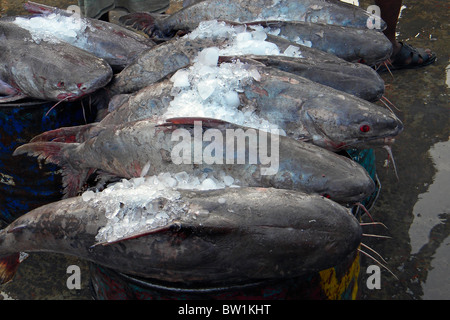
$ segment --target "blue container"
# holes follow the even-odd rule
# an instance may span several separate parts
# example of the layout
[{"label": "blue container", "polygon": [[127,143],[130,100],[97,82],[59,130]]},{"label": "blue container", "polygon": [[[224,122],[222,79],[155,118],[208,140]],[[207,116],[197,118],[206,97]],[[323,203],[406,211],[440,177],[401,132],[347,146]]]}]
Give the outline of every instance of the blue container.
[{"label": "blue container", "polygon": [[38,101],[29,100],[16,103],[6,104],[0,104],[0,220],[7,224],[36,207],[61,199],[61,177],[57,166],[45,164],[35,158],[23,155],[14,157],[11,155],[17,147],[28,142],[35,136],[43,132],[63,127],[79,125],[95,121],[96,110],[89,108],[84,108],[80,102],[71,102],[61,103],[49,112],[56,102]]}]

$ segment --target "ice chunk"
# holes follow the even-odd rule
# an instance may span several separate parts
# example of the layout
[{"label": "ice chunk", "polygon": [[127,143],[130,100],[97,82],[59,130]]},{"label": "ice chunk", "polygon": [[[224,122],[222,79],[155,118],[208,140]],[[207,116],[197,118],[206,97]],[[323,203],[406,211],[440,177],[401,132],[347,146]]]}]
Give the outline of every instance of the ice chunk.
[{"label": "ice chunk", "polygon": [[218,62],[219,54],[219,49],[215,47],[210,47],[201,51],[198,55],[198,62],[204,65],[211,66],[216,66]]},{"label": "ice chunk", "polygon": [[95,197],[95,193],[92,191],[85,191],[82,195],[83,202],[84,201],[86,202],[94,198]]},{"label": "ice chunk", "polygon": [[243,33],[238,33],[236,36],[236,40],[239,44],[239,42],[244,42],[252,40],[252,34],[249,32],[241,32]]},{"label": "ice chunk", "polygon": [[267,38],[267,34],[262,30],[257,30],[259,31],[254,31],[250,34],[252,34],[252,39],[254,40],[263,41]]},{"label": "ice chunk", "polygon": [[213,179],[209,178],[208,178],[204,180],[201,185],[201,190],[207,190],[216,189],[216,184]]},{"label": "ice chunk", "polygon": [[227,106],[234,109],[240,106],[240,101],[238,93],[235,91],[228,91],[230,92],[226,92],[224,95],[225,102]]},{"label": "ice chunk", "polygon": [[289,45],[285,50],[283,53],[284,55],[294,57],[302,57],[301,54],[300,48],[292,45]]},{"label": "ice chunk", "polygon": [[223,180],[226,186],[231,186],[234,182],[234,178],[230,176],[225,176],[224,175]]},{"label": "ice chunk", "polygon": [[189,80],[189,76],[188,78],[189,72],[186,70],[183,69],[179,70],[172,76],[170,80],[173,82],[173,86],[176,87],[187,87],[190,85]]},{"label": "ice chunk", "polygon": [[197,89],[200,96],[203,100],[205,100],[209,98],[213,93],[216,87],[217,82],[213,79],[207,79],[198,83]]}]

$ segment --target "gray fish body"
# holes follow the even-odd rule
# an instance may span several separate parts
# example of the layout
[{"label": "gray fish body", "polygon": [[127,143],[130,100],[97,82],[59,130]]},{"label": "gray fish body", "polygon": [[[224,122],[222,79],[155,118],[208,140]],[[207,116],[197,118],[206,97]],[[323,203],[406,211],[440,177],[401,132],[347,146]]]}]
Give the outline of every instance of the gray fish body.
[{"label": "gray fish body", "polygon": [[[91,138],[82,143],[34,142],[19,147],[13,154],[27,154],[41,157],[47,161],[57,164],[63,168],[63,185],[68,196],[75,195],[84,183],[90,170],[94,169],[120,177],[127,178],[139,177],[144,173],[154,175],[164,172],[180,172],[197,173],[222,171],[239,180],[242,186],[269,187],[297,190],[310,193],[325,194],[332,199],[341,203],[354,203],[362,200],[374,191],[374,183],[364,168],[352,160],[308,143],[298,141],[288,138],[215,120],[205,120],[199,130],[191,124],[182,124],[183,120],[175,120],[163,125],[158,125],[151,119],[113,126],[95,127]],[[219,134],[222,138],[221,146],[212,151],[211,143],[204,139],[204,134]],[[245,143],[240,147],[229,148],[227,144],[233,143]],[[206,158],[214,153],[216,158]],[[241,139],[240,133],[248,136]],[[269,158],[267,150],[273,152]]]},{"label": "gray fish body", "polygon": [[[259,23],[268,28],[269,33],[274,32],[276,35],[301,44],[308,43],[312,48],[324,51],[350,62],[357,62],[362,61],[370,66],[389,58],[392,53],[392,44],[383,33],[373,29],[361,29],[332,25],[304,22],[283,21],[263,22]],[[260,24],[256,22],[253,24]]]},{"label": "gray fish body", "polygon": [[[106,223],[104,202],[84,201],[80,196],[40,207],[19,218],[0,233],[0,258],[16,252],[52,252],[76,256],[127,274],[188,285],[206,283],[210,285],[235,284],[255,281],[286,278],[306,275],[337,265],[356,250],[360,242],[362,233],[358,221],[344,208],[329,200],[322,197],[286,190],[253,188],[208,191],[180,191],[180,198],[175,201],[168,201],[160,197],[153,201],[168,214],[171,221],[164,226],[111,244],[92,246],[97,243],[96,234]],[[181,219],[170,208],[182,208],[185,214]]]},{"label": "gray fish body", "polygon": [[116,94],[123,93],[132,93],[161,80],[168,75],[182,68],[189,66],[201,50],[208,47],[217,46],[226,43],[227,39],[191,39],[185,37],[178,39],[173,39],[143,52],[128,66],[114,77],[109,89]]},{"label": "gray fish body", "polygon": [[43,41],[38,44],[34,41],[28,31],[8,22],[0,22],[0,61],[0,80],[14,88],[22,95],[39,99],[56,101],[65,99],[74,100],[93,92],[105,86],[111,80],[112,74],[111,67],[103,60],[81,49],[62,43],[55,43]]},{"label": "gray fish body", "polygon": [[89,52],[100,58],[104,59],[112,66],[114,70],[120,70],[132,62],[137,55],[144,50],[152,47],[156,44],[146,37],[116,24],[96,19],[92,19],[80,16],[80,14],[73,14],[61,9],[31,2],[27,2],[24,7],[32,13],[37,13],[40,15],[17,17],[15,21],[19,19],[37,20],[37,18],[51,22],[59,21],[59,25],[70,24],[78,24],[77,37],[67,36],[59,32],[52,33],[54,36],[73,45]]},{"label": "gray fish body", "polygon": [[[162,36],[169,34],[175,30],[193,30],[202,21],[215,19],[232,21],[242,23],[258,21],[282,20],[287,21],[300,21],[329,24],[360,28],[367,28],[367,22],[371,15],[365,10],[358,7],[337,1],[319,0],[308,0],[304,1],[288,0],[274,1],[276,0],[230,0],[220,1],[206,0],[192,4],[169,16],[156,21],[155,29]],[[383,30],[385,27],[385,23],[381,21],[379,26]]]},{"label": "gray fish body", "polygon": [[[377,144],[386,145],[385,140],[395,138],[403,129],[403,124],[393,113],[386,109],[352,95],[309,80],[301,76],[256,63],[249,58],[247,68],[255,68],[262,77],[259,81],[255,81],[251,84],[243,87],[243,93],[239,93],[240,107],[252,110],[260,117],[277,125],[286,132],[289,137],[306,140],[333,151],[349,148],[364,148],[369,142],[371,147]],[[170,80],[163,80],[118,101],[112,101],[110,108],[115,109],[101,121],[105,124],[118,124],[150,117],[160,117],[164,114],[173,98],[171,92],[173,85]],[[307,72],[314,77],[314,72],[299,68],[294,71],[288,57],[283,58],[275,57],[255,57],[268,65],[278,64],[280,69],[285,68],[301,74]],[[364,125],[369,126],[367,131],[361,131]],[[330,79],[328,74],[324,79]]]},{"label": "gray fish body", "polygon": [[[281,53],[291,46],[297,47],[301,52],[302,57],[272,56],[265,58],[261,55],[257,60],[279,69],[297,74],[314,81],[357,96],[370,101],[374,101],[380,98],[384,92],[384,80],[371,68],[361,64],[350,63],[331,54],[315,49],[304,46],[277,36],[268,35],[266,41],[277,45]],[[157,82],[180,69],[191,65],[200,51],[209,47],[216,47],[221,48],[228,45],[233,41],[228,37],[220,37],[202,38],[198,37],[194,39],[184,37],[170,40],[143,52],[134,61],[118,74],[115,75],[109,89],[116,94],[135,92]]]},{"label": "gray fish body", "polygon": [[300,58],[284,56],[247,55],[246,58],[252,59],[260,62],[269,67],[271,67],[297,75],[312,81],[352,95],[365,100],[374,102],[378,100],[383,96],[385,89],[385,84],[383,80],[374,69],[362,64],[351,63],[323,62]]}]

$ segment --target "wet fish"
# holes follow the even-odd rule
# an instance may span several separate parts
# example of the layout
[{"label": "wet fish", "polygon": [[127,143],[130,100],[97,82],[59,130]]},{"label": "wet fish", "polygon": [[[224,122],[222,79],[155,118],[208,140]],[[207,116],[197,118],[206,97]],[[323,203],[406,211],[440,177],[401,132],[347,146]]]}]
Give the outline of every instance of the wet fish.
[{"label": "wet fish", "polygon": [[11,101],[19,98],[28,97],[39,99],[56,101],[65,100],[71,101],[82,97],[95,91],[109,83],[112,77],[112,69],[105,61],[85,51],[65,43],[43,41],[36,43],[29,32],[9,22],[0,21],[0,68],[0,92],[3,96],[0,101]]},{"label": "wet fish", "polygon": [[[315,82],[352,95],[365,100],[372,102],[378,101],[384,94],[385,90],[385,85],[384,81],[375,70],[365,65],[359,63],[343,64],[345,63],[311,61],[311,59],[299,58],[286,56],[254,55],[248,55],[243,57],[241,56],[227,57],[234,59],[239,59],[242,61],[249,61],[245,58],[261,62],[266,66],[274,68],[294,74]],[[226,61],[225,57],[220,60]]]},{"label": "wet fish", "polygon": [[[384,81],[373,68],[360,64],[349,63],[333,55],[322,52],[273,35],[268,35],[265,41],[276,46],[281,54],[276,55],[270,54],[256,56],[259,49],[250,50],[246,53],[239,54],[240,57],[252,54],[252,58],[279,69],[297,74],[314,81],[357,96],[370,101],[378,100],[384,94]],[[112,94],[131,93],[139,90],[151,84],[159,81],[172,73],[193,63],[200,51],[208,47],[228,48],[235,43],[234,37],[230,34],[215,35],[204,37],[192,37],[188,35],[181,38],[171,40],[143,52],[135,61],[114,77],[112,82],[108,89]],[[215,25],[223,28],[225,23],[204,22],[204,27],[210,26],[213,30]],[[245,25],[228,26],[235,34],[239,34],[239,27],[246,28]],[[290,50],[298,50],[299,56],[287,56],[286,53]]]},{"label": "wet fish", "polygon": [[[335,151],[351,148],[371,148],[377,145],[381,146],[392,143],[397,135],[403,131],[403,125],[400,119],[387,109],[354,96],[317,83],[292,73],[265,66],[250,59],[246,59],[243,67],[249,69],[256,70],[261,77],[258,81],[253,81],[240,88],[239,99],[239,109],[249,110],[258,116],[269,121],[285,131],[288,136],[295,139],[307,141],[330,150]],[[172,92],[174,84],[169,80],[164,80],[130,95],[122,95],[110,101],[110,113],[101,121],[105,124],[117,124],[149,117],[163,117],[174,99]],[[292,69],[287,58],[258,57],[257,59],[269,65],[277,64],[282,67],[298,73],[310,72],[310,76],[314,77],[314,72]],[[197,115],[193,109],[189,115]]]},{"label": "wet fish", "polygon": [[392,44],[383,33],[375,29],[361,29],[332,25],[306,22],[290,21],[263,21],[251,23],[262,26],[267,33],[273,34],[298,43],[309,46],[312,48],[324,51],[350,62],[362,62],[369,65],[374,65],[389,58],[392,53]]},{"label": "wet fish", "polygon": [[[154,14],[136,13],[121,17],[120,21],[141,30],[152,36],[163,38],[171,37],[177,30],[190,31],[197,27],[201,21],[217,19],[243,23],[258,21],[300,21],[329,24],[360,28],[367,28],[367,21],[372,17],[367,11],[359,7],[337,1],[321,0],[306,0],[302,1],[292,0],[228,0],[222,1],[206,0],[194,3],[168,16],[159,16]],[[380,29],[384,30],[386,26],[385,21],[380,21]]]},{"label": "wet fish", "polygon": [[[308,143],[301,142],[282,136],[255,129],[235,125],[214,119],[197,119],[199,125],[195,126],[196,118],[172,119],[164,124],[156,124],[153,118],[114,126],[94,127],[94,132],[89,139],[82,143],[46,142],[36,142],[25,144],[15,150],[14,155],[27,154],[61,166],[65,196],[73,196],[77,194],[90,174],[97,170],[122,178],[132,178],[147,174],[154,175],[163,172],[177,172],[184,171],[190,173],[222,170],[233,177],[237,177],[243,186],[271,187],[296,190],[325,195],[341,203],[354,203],[362,200],[374,191],[374,183],[363,167],[349,159]],[[214,145],[203,138],[205,133],[211,138],[210,134],[217,135]],[[238,145],[234,148],[235,140]]]},{"label": "wet fish", "polygon": [[114,93],[112,94],[131,93],[137,91],[151,84],[159,81],[168,75],[180,69],[190,65],[201,49],[218,45],[225,43],[227,39],[191,39],[187,37],[179,38],[161,44],[143,52],[128,66],[118,74],[114,76],[111,85],[107,88]]},{"label": "wet fish", "polygon": [[26,10],[37,15],[8,18],[16,24],[30,31],[34,37],[52,38],[60,40],[71,44],[89,52],[100,58],[104,59],[117,71],[122,69],[131,62],[138,54],[144,50],[155,46],[154,42],[146,37],[123,27],[115,24],[100,20],[81,17],[79,13],[75,13],[49,6],[29,1],[24,4]]},{"label": "wet fish", "polygon": [[[18,252],[52,252],[76,256],[127,274],[176,283],[180,282],[191,285],[206,283],[213,285],[237,284],[262,280],[279,279],[307,275],[339,264],[359,246],[362,235],[361,226],[349,210],[325,198],[293,191],[268,188],[226,189],[208,191],[177,190],[178,197],[171,199],[160,197],[151,201],[127,203],[128,198],[122,199],[112,191],[109,198],[85,200],[81,197],[70,198],[40,207],[22,216],[0,232],[0,279],[2,283],[11,279],[18,264]],[[167,222],[155,228],[150,224],[146,229],[113,241],[99,244],[97,237],[99,230],[107,225],[108,200],[118,205],[122,201],[119,214],[124,211],[141,213],[145,221],[151,217],[151,208],[156,207],[159,212],[166,215]]]}]

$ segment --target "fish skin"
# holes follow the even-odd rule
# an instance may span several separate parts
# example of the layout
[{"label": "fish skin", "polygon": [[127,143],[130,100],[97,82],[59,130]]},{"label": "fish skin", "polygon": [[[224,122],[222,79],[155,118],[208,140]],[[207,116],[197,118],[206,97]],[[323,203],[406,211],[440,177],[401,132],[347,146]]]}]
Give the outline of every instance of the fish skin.
[{"label": "fish skin", "polygon": [[[210,191],[179,190],[181,196],[179,205],[185,205],[190,212],[184,218],[170,222],[167,226],[110,244],[93,246],[96,242],[95,237],[99,229],[106,224],[104,204],[83,201],[82,196],[66,199],[40,207],[22,216],[0,232],[0,258],[16,252],[51,252],[75,256],[127,274],[187,285],[206,283],[210,285],[242,283],[260,280],[280,279],[307,275],[339,264],[359,246],[362,234],[360,224],[347,209],[325,198],[293,191],[268,188],[253,188],[237,189],[230,188]],[[164,205],[164,200],[160,198],[158,202]]]},{"label": "fish skin", "polygon": [[[101,20],[78,16],[75,17],[86,25],[86,29],[78,35],[76,40],[69,43],[76,46],[93,54],[98,57],[106,60],[112,67],[115,71],[119,71],[132,62],[135,57],[141,52],[156,45],[153,41],[142,35],[121,26]],[[45,18],[50,14],[56,14],[63,17],[73,15],[65,10],[36,3],[30,1],[24,4],[25,9],[32,13],[36,14],[40,17]],[[24,16],[20,18],[29,18],[36,17],[36,15],[31,16]]]},{"label": "fish skin", "polygon": [[81,49],[62,43],[51,43],[43,41],[38,44],[34,42],[28,31],[8,22],[0,21],[0,61],[0,79],[16,90],[18,95],[39,99],[55,101],[66,100],[70,101],[78,99],[95,91],[105,86],[110,82],[113,73],[111,67],[103,60]]},{"label": "fish skin", "polygon": [[295,21],[262,21],[251,23],[276,30],[277,30],[277,35],[291,41],[297,41],[299,39],[304,42],[310,41],[312,48],[327,52],[347,61],[352,62],[358,62],[362,61],[366,64],[370,65],[374,65],[387,59],[391,56],[393,48],[391,43],[383,33],[375,29],[361,29],[332,25]]},{"label": "fish skin", "polygon": [[[384,81],[373,69],[366,65],[350,63],[332,54],[316,49],[301,45],[278,36],[268,34],[266,41],[277,45],[281,53],[290,46],[294,46],[300,49],[303,58],[291,58],[279,55],[271,57],[266,60],[262,56],[256,60],[264,61],[274,67],[300,75],[322,84],[350,93],[367,100],[372,101],[379,99],[384,92]],[[188,67],[195,59],[200,51],[208,47],[216,47],[221,48],[229,44],[232,40],[228,37],[198,38],[192,39],[187,36],[172,39],[141,53],[134,61],[119,73],[115,75],[111,83],[108,87],[112,95],[132,93],[160,80],[182,68]],[[225,22],[229,25],[236,26],[240,24]]]},{"label": "fish skin", "polygon": [[[150,163],[149,176],[165,172],[180,172],[197,173],[222,170],[226,173],[239,179],[243,186],[270,187],[297,190],[310,193],[325,194],[337,202],[346,204],[361,201],[374,192],[375,184],[365,169],[354,161],[312,144],[299,141],[283,136],[267,134],[267,146],[272,139],[278,138],[279,155],[275,174],[264,174],[262,170],[270,165],[262,165],[259,156],[255,165],[246,159],[244,164],[238,164],[235,152],[232,161],[226,161],[226,148],[223,148],[222,164],[208,164],[203,161],[198,164],[175,164],[171,156],[175,146],[179,145],[179,140],[171,141],[173,132],[178,129],[186,129],[194,138],[195,134],[192,123],[196,118],[177,120],[171,120],[162,125],[156,123],[152,118],[114,126],[95,127],[95,135],[82,143],[46,142],[34,142],[23,145],[16,149],[13,155],[25,154],[38,157],[62,167],[63,183],[65,197],[76,195],[92,171],[96,170],[124,178],[140,177],[144,167]],[[261,130],[249,131],[244,127],[217,120],[202,119],[202,132],[210,128],[219,129],[226,144],[226,129],[242,129],[248,133],[254,133],[253,138],[259,139]],[[257,144],[255,144],[257,156],[261,154]],[[247,138],[245,152],[250,152]],[[203,149],[211,143],[203,141]]]},{"label": "fish skin", "polygon": [[[121,22],[141,29],[150,35],[162,38],[170,37],[175,32],[179,30],[190,31],[197,27],[201,21],[217,19],[242,23],[258,21],[276,20],[301,21],[338,25],[359,28],[367,28],[367,24],[370,14],[362,8],[337,1],[319,0],[305,0],[301,1],[293,0],[227,0],[223,1],[203,0],[192,4],[168,16],[160,16],[153,14],[136,13],[121,17]],[[380,29],[384,30],[386,26],[385,21],[380,21]]]},{"label": "fish skin", "polygon": [[[247,59],[240,58],[248,64],[248,68],[256,68],[261,76],[261,81],[255,81],[250,85],[243,87],[244,92],[239,94],[241,106],[254,108],[254,112],[260,117],[267,120],[283,129],[290,138],[307,140],[312,143],[330,150],[335,151],[351,148],[371,148],[377,144],[381,146],[386,145],[386,139],[393,139],[403,131],[403,123],[390,110],[341,91],[317,83],[292,73],[265,66],[260,63]],[[112,111],[100,121],[104,124],[117,124],[149,117],[162,117],[173,98],[170,94],[172,87],[170,80],[164,80],[147,87],[123,99],[119,103],[111,102],[110,107]],[[281,59],[289,62],[288,58],[268,57],[257,57],[262,62],[272,59],[271,64],[280,63]],[[363,132],[359,129],[365,124],[370,126],[370,132]]]},{"label": "fish skin", "polygon": [[193,60],[202,49],[219,45],[225,43],[227,39],[190,39],[186,37],[171,40],[145,51],[138,55],[134,61],[119,73],[115,75],[111,83],[108,87],[112,94],[131,93],[139,90],[153,83],[160,81],[166,76],[174,72],[191,64]]},{"label": "fish skin", "polygon": [[294,74],[315,82],[352,95],[371,102],[378,101],[383,95],[385,91],[385,85],[384,81],[374,69],[362,64],[350,63],[322,62],[299,58],[286,56],[254,55],[248,55],[244,56],[236,56],[233,58],[242,60],[249,59],[257,61],[262,63],[266,66],[271,67]]}]

